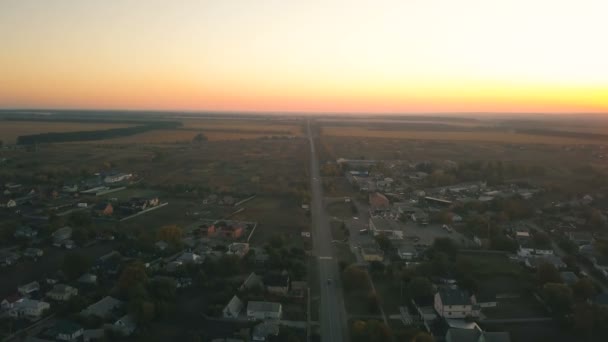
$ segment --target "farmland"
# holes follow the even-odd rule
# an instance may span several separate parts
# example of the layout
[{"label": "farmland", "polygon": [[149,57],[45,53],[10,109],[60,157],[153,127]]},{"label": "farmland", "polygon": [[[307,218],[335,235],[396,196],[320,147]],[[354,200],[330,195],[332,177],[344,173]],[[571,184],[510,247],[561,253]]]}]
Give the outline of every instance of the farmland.
[{"label": "farmland", "polygon": [[580,137],[550,136],[518,133],[501,131],[471,131],[465,130],[461,131],[405,130],[394,130],[370,129],[365,127],[331,126],[322,126],[322,134],[326,136],[381,138],[443,141],[474,142],[520,143],[518,144],[550,144],[554,145],[577,144],[606,144],[605,140],[592,139]]}]

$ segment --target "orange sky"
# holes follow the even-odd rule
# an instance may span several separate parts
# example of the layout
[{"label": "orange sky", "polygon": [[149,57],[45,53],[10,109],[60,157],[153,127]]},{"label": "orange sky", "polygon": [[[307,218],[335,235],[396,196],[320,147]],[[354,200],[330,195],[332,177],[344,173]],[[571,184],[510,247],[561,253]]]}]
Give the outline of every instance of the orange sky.
[{"label": "orange sky", "polygon": [[407,0],[313,0],[303,1],[271,0],[163,1],[157,0],[55,1],[5,0],[0,5],[0,108],[85,108],[110,109],[202,110],[361,112],[608,112],[608,47],[606,43],[608,2],[601,0]]}]

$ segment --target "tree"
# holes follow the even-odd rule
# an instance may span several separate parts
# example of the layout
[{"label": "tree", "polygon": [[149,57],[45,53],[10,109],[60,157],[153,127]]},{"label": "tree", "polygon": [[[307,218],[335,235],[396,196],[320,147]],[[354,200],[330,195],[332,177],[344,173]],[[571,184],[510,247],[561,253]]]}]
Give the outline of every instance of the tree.
[{"label": "tree", "polygon": [[66,255],[63,260],[62,269],[68,279],[73,280],[77,278],[88,270],[91,265],[90,259],[84,255],[77,252],[71,252]]},{"label": "tree", "polygon": [[548,305],[556,315],[561,316],[565,315],[566,313],[570,312],[572,304],[572,291],[567,285],[555,283],[548,283],[544,285],[542,293],[544,298]]},{"label": "tree", "polygon": [[562,283],[561,278],[559,273],[557,269],[551,264],[544,262],[538,265],[537,270],[537,277],[539,282],[541,286],[550,283]]},{"label": "tree", "polygon": [[577,281],[572,287],[574,297],[580,300],[584,301],[593,297],[596,293],[596,289],[591,279],[587,278],[582,278]]},{"label": "tree", "polygon": [[385,235],[384,234],[380,234],[375,237],[377,243],[381,250],[382,250],[386,253],[388,253],[392,248],[392,243],[389,238]]},{"label": "tree", "polygon": [[433,286],[429,279],[425,277],[415,277],[409,282],[408,287],[408,291],[411,297],[414,299],[432,295],[433,293]]},{"label": "tree", "polygon": [[358,289],[369,289],[369,280],[367,272],[355,265],[350,266],[346,267],[343,273],[343,283],[346,290],[350,291]]},{"label": "tree", "polygon": [[182,232],[181,228],[175,225],[168,225],[160,228],[158,232],[158,240],[167,241],[165,242],[175,245],[177,245],[181,242]]},{"label": "tree", "polygon": [[129,264],[125,267],[120,276],[117,283],[120,290],[125,292],[132,288],[147,283],[147,275],[145,271],[145,266],[140,262],[135,261]]},{"label": "tree", "polygon": [[195,136],[194,136],[192,141],[195,143],[199,143],[199,144],[208,140],[208,138],[201,132],[200,132]]},{"label": "tree", "polygon": [[416,334],[412,340],[410,341],[413,342],[434,342],[434,338],[432,336],[425,332],[421,332],[417,334]]},{"label": "tree", "polygon": [[451,257],[454,257],[458,251],[458,247],[454,241],[450,238],[436,238],[433,243],[432,247],[434,252],[442,252],[446,254]]}]

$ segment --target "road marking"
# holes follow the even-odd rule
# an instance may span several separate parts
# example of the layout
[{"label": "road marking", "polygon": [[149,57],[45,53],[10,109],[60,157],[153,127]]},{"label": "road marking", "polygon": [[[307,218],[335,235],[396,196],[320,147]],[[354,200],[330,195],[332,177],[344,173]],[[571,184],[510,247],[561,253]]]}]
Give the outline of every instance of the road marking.
[{"label": "road marking", "polygon": [[324,260],[330,260],[333,258],[330,256],[320,256],[319,259]]}]

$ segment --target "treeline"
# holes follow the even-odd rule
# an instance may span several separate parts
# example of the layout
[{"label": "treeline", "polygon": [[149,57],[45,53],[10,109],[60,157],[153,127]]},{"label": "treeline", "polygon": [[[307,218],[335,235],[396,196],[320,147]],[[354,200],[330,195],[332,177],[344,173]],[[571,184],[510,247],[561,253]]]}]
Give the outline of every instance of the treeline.
[{"label": "treeline", "polygon": [[147,123],[137,126],[121,128],[116,128],[104,130],[88,131],[63,132],[51,133],[46,133],[18,136],[17,141],[17,145],[28,145],[44,143],[73,142],[71,141],[84,141],[101,140],[128,136],[146,132],[151,130],[170,129],[174,129],[181,126],[181,122],[171,121],[167,121],[163,122],[159,122]]}]

